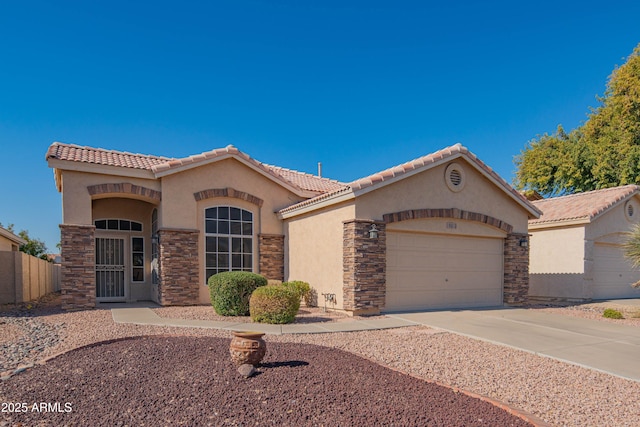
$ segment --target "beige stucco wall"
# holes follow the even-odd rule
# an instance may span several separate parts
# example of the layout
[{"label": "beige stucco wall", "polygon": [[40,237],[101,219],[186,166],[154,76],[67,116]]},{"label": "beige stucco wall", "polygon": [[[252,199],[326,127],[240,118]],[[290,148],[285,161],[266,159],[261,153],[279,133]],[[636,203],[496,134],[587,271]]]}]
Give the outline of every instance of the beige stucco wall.
[{"label": "beige stucco wall", "polygon": [[14,250],[14,247],[18,247],[19,245],[11,240],[1,235],[0,236],[0,251],[10,251]]},{"label": "beige stucco wall", "polygon": [[[620,234],[631,230],[632,226],[640,221],[640,196],[635,196],[624,203],[620,203],[601,216],[597,218],[588,226],[585,238],[591,241],[600,241],[610,243],[621,243],[619,238],[624,236]],[[627,208],[630,203],[633,208],[634,214],[631,218],[627,214]],[[618,238],[613,239],[606,237],[612,235],[618,235]]]},{"label": "beige stucco wall", "polygon": [[[285,221],[285,233],[286,237],[285,250],[285,280],[301,280],[309,283],[317,293],[319,306],[324,306],[324,299],[321,293],[334,293],[337,300],[336,308],[343,308],[343,221],[353,219],[355,214],[355,208],[352,201],[323,209],[310,214],[295,217]],[[333,304],[327,307],[334,308]]]},{"label": "beige stucco wall", "polygon": [[229,159],[162,177],[162,227],[192,229],[202,229],[203,225],[198,221],[198,207],[193,193],[214,188],[230,188],[256,196],[264,201],[261,211],[261,233],[282,234],[282,222],[277,218],[276,211],[302,200],[282,186],[234,159]]},{"label": "beige stucco wall", "polygon": [[537,274],[556,274],[561,273],[580,274],[584,273],[585,241],[585,230],[584,226],[575,226],[564,228],[555,228],[540,230],[530,230],[530,273]]},{"label": "beige stucco wall", "polygon": [[[62,221],[66,224],[93,224],[92,211],[92,199],[87,189],[87,186],[111,183],[128,183],[152,189],[152,190],[161,191],[160,182],[156,180],[143,179],[137,178],[89,173],[72,171],[62,171],[62,184],[63,188],[62,197],[62,204],[63,212]],[[121,197],[124,195],[116,195],[116,197]],[[99,197],[105,197],[108,195],[102,195]]]},{"label": "beige stucco wall", "polygon": [[458,192],[451,191],[447,186],[445,180],[445,170],[451,162],[417,174],[358,197],[357,202],[356,217],[380,220],[384,214],[413,209],[423,209],[454,208],[484,214],[506,222],[514,227],[513,232],[526,233],[528,228],[528,212],[509,196],[463,159],[457,159],[453,161],[463,168],[465,175],[465,181],[464,188]]},{"label": "beige stucco wall", "polygon": [[[625,239],[625,234],[632,226],[640,221],[640,196],[635,196],[630,200],[614,207],[590,223],[579,225],[568,225],[537,229],[535,227],[530,230],[530,283],[529,296],[571,299],[588,299],[593,297],[593,280],[595,264],[594,256],[595,244],[600,243],[611,245],[619,245]],[[634,214],[630,219],[627,214],[628,203],[633,206]]]}]

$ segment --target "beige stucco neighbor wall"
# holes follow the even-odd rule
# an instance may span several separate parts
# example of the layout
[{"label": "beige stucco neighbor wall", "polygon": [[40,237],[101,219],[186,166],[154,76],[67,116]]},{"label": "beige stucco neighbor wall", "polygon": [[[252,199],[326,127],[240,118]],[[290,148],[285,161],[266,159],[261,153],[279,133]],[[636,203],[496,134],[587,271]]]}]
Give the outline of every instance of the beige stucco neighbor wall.
[{"label": "beige stucco neighbor wall", "polygon": [[399,212],[405,210],[431,208],[429,209],[454,208],[479,213],[496,218],[513,226],[513,232],[526,233],[528,229],[528,218],[526,210],[481,174],[471,165],[461,158],[454,161],[465,171],[464,189],[458,192],[452,192],[447,186],[445,180],[445,170],[450,163],[436,167],[358,197],[356,213],[356,218],[382,219],[384,214]]},{"label": "beige stucco neighbor wall", "polygon": [[[530,285],[529,295],[532,299],[587,300],[593,297],[595,258],[595,245],[602,244],[617,247],[624,241],[625,235],[633,225],[640,221],[640,195],[633,198],[610,209],[592,222],[578,225],[567,225],[538,229],[534,227],[530,231],[531,236]],[[635,214],[630,217],[627,213],[630,204]]]},{"label": "beige stucco neighbor wall", "polygon": [[343,309],[343,222],[354,218],[355,207],[351,201],[343,204],[331,207],[301,216],[295,217],[285,221],[285,233],[286,237],[285,254],[285,279],[290,280],[300,280],[308,282],[317,292],[319,306],[324,306],[325,302],[322,293],[335,294],[335,304],[327,303],[327,307]]},{"label": "beige stucco neighbor wall", "polygon": [[0,304],[13,303],[19,303],[34,300],[49,293],[61,290],[60,289],[61,266],[57,265],[21,252],[13,251],[0,251]]},{"label": "beige stucco neighbor wall", "polygon": [[579,300],[588,298],[589,290],[589,283],[585,281],[585,269],[589,267],[585,259],[585,227],[582,225],[565,228],[555,228],[530,231],[530,253],[529,296],[533,299],[574,299]]},{"label": "beige stucco neighbor wall", "polygon": [[5,237],[1,235],[0,236],[0,251],[10,251],[17,250],[19,245],[16,243]]}]

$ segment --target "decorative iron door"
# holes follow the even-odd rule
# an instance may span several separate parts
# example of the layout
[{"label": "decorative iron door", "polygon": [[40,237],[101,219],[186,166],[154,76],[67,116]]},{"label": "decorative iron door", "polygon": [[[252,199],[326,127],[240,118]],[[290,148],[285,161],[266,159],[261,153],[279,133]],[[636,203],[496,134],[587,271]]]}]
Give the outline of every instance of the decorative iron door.
[{"label": "decorative iron door", "polygon": [[125,287],[125,273],[126,269],[125,260],[125,240],[120,238],[96,238],[96,298],[103,301],[115,301],[124,300],[126,296]]}]

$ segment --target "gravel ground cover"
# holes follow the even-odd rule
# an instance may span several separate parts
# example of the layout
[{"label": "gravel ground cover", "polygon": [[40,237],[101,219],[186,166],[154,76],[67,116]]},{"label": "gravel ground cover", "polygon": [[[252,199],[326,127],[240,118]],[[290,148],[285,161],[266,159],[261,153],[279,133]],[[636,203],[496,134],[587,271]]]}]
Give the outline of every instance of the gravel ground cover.
[{"label": "gravel ground cover", "polygon": [[[495,399],[532,414],[553,426],[636,426],[640,424],[640,383],[593,371],[529,353],[419,326],[392,330],[300,335],[265,336],[267,343],[288,343],[313,344],[343,350],[416,377],[455,387]],[[109,310],[92,310],[63,313],[55,301],[29,310],[31,317],[50,325],[58,326],[59,343],[27,355],[21,363],[32,362],[91,343],[123,337],[165,335],[230,338],[230,332],[210,329],[193,329],[114,324]],[[609,321],[594,313],[592,307],[536,308],[567,315],[581,316]],[[191,318],[211,315],[208,306],[172,307],[174,317]],[[5,399],[13,381],[26,373],[22,373],[7,381],[0,398]],[[629,318],[623,322],[640,326],[639,319]],[[0,323],[0,336],[4,336],[7,323]],[[0,343],[0,352],[5,353],[8,342]],[[0,321],[6,318],[6,313],[0,312]]]},{"label": "gravel ground cover", "polygon": [[286,426],[433,426],[456,427],[492,425],[522,427],[532,424],[492,404],[456,391],[400,373],[344,351],[307,344],[269,343],[264,361],[258,368],[258,374],[250,378],[241,377],[228,356],[229,339],[205,337],[165,337],[157,336],[123,340],[75,350],[25,372],[0,385],[0,392],[11,396],[12,402],[56,402],[56,409],[45,413],[29,410],[7,414],[8,422],[52,426],[72,425],[103,426],[123,425],[154,426],[162,425],[217,426],[279,425]]}]

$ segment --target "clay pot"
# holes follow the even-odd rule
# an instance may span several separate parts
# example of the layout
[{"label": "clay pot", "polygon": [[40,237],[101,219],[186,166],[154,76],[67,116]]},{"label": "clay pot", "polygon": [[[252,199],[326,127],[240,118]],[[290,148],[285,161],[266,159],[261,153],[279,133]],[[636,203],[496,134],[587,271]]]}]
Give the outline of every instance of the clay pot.
[{"label": "clay pot", "polygon": [[262,337],[265,333],[252,331],[234,331],[230,346],[230,353],[232,361],[238,366],[245,364],[250,364],[254,366],[258,365],[263,358],[266,352],[266,344]]}]

